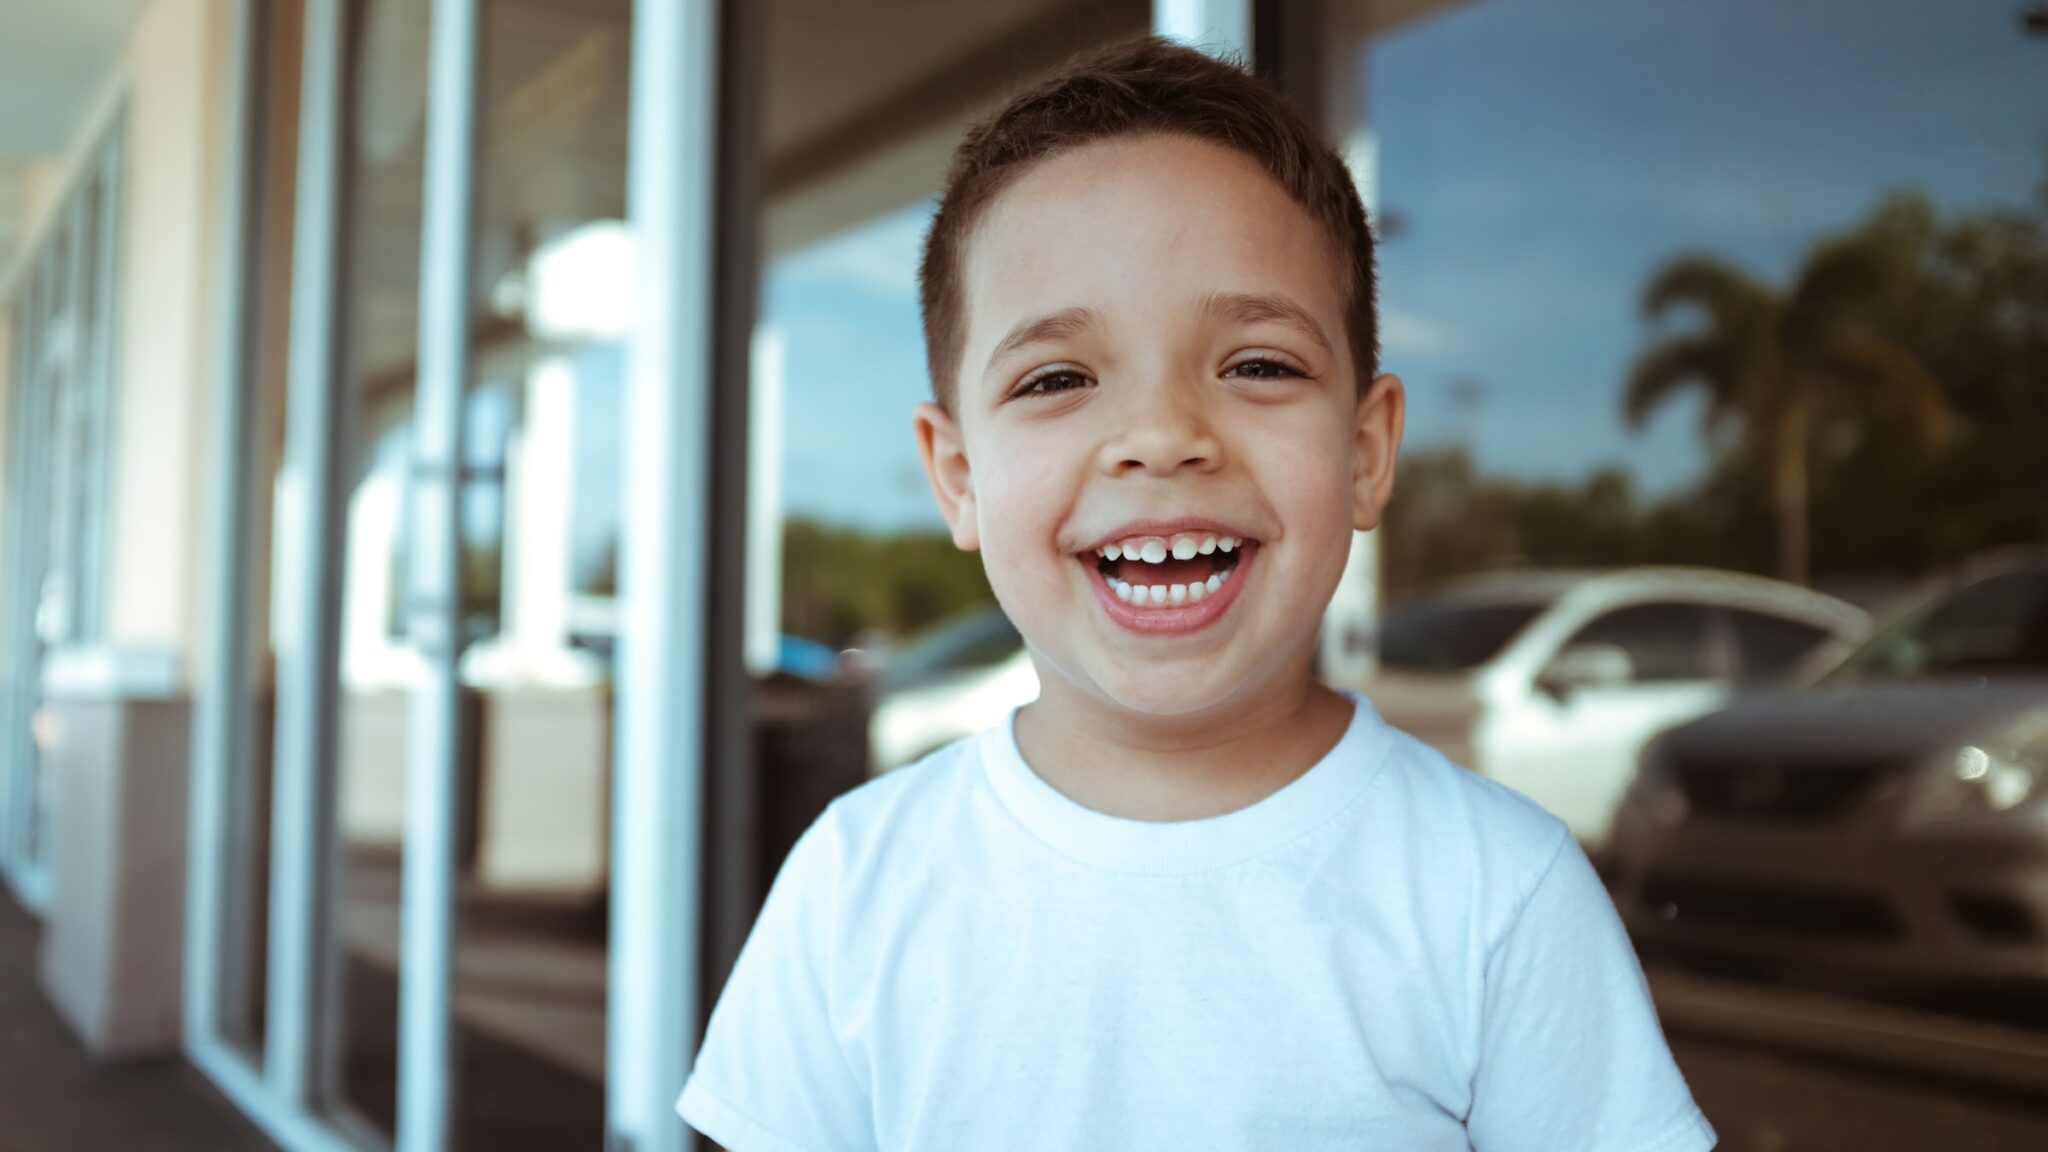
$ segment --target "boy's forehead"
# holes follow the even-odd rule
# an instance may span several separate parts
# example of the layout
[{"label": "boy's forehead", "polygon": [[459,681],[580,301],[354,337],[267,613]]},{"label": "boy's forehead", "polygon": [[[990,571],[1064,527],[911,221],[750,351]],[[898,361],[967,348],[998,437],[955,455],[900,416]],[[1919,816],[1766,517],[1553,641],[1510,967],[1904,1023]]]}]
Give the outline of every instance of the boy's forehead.
[{"label": "boy's forehead", "polygon": [[1343,340],[1344,290],[1333,245],[1322,226],[1255,162],[1229,147],[1182,137],[1145,136],[1094,142],[1043,160],[997,194],[968,238],[961,263],[965,331],[963,380],[979,378],[991,352],[1013,325],[1055,312],[1084,307],[1111,321],[1141,322],[1221,293],[1282,295],[1314,315],[1332,343]]}]

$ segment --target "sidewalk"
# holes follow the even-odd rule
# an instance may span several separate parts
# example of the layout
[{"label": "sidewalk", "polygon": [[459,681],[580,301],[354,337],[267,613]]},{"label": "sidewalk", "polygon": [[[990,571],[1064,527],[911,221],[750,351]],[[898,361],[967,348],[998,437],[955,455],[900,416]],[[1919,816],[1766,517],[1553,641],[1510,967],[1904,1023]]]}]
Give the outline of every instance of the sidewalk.
[{"label": "sidewalk", "polygon": [[102,1064],[92,1061],[40,992],[35,970],[39,926],[4,890],[0,890],[0,1152],[76,1152],[117,1148],[125,1152],[233,1152],[274,1148],[195,1069],[176,1057]]}]

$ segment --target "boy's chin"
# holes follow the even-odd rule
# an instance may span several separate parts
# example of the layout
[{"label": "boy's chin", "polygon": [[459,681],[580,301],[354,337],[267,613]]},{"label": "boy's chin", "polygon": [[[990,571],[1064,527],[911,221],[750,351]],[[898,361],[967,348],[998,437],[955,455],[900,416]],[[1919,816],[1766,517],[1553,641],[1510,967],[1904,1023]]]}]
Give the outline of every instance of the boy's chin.
[{"label": "boy's chin", "polygon": [[1094,681],[1095,692],[1104,702],[1136,719],[1167,719],[1195,716],[1227,709],[1249,694],[1249,686],[1238,678],[1216,675],[1220,670],[1211,666],[1191,676],[1186,670],[1105,670]]}]

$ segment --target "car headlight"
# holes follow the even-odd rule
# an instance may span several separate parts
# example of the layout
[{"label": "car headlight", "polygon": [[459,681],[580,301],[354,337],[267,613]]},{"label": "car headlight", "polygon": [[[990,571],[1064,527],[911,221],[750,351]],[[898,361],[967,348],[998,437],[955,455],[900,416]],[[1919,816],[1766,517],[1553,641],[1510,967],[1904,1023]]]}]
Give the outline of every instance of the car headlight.
[{"label": "car headlight", "polygon": [[2034,711],[1989,739],[1963,745],[1954,752],[1947,771],[1940,774],[1928,809],[1936,818],[2004,813],[2038,802],[2048,791],[2048,711]]}]

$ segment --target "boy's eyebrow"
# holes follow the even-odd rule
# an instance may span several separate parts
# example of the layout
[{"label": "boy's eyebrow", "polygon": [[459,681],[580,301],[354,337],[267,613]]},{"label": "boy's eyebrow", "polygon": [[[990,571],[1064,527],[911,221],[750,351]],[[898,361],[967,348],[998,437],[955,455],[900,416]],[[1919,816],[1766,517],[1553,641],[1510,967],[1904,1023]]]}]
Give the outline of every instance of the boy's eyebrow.
[{"label": "boy's eyebrow", "polygon": [[1038,343],[1056,341],[1101,324],[1104,320],[1099,312],[1091,308],[1077,306],[1060,310],[1032,320],[1021,322],[1002,339],[991,353],[988,362],[991,366],[1017,349]]},{"label": "boy's eyebrow", "polygon": [[1328,356],[1334,353],[1329,341],[1309,311],[1286,297],[1272,294],[1214,293],[1205,300],[1202,309],[1204,314],[1213,318],[1245,325],[1271,322],[1295,329],[1302,335],[1311,340]]}]

